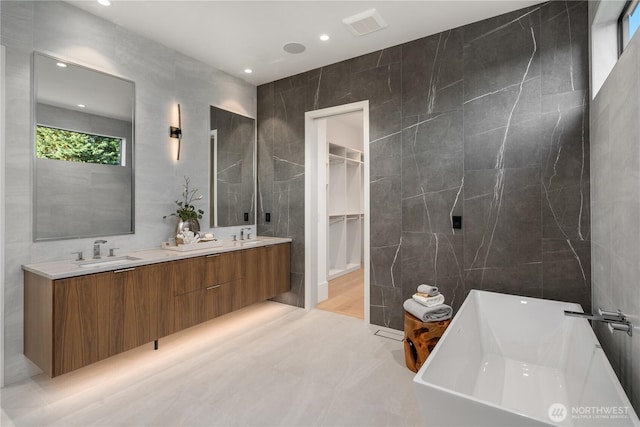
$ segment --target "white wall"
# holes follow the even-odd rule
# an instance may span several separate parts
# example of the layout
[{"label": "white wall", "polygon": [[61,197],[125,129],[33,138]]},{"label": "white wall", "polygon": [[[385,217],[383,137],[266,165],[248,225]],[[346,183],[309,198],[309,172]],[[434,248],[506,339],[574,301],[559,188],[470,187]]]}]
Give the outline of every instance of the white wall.
[{"label": "white wall", "polygon": [[[201,207],[208,213],[200,224],[208,224],[209,106],[213,105],[256,118],[256,87],[245,82],[62,2],[22,2],[0,2],[2,43],[6,48],[6,127],[6,157],[2,168],[5,173],[5,217],[10,233],[2,238],[5,245],[4,300],[4,330],[5,334],[4,365],[5,383],[11,383],[39,372],[22,354],[23,340],[23,285],[22,264],[65,258],[72,251],[80,250],[90,253],[94,238],[33,243],[32,230],[33,141],[32,136],[31,67],[33,50],[38,51],[132,80],[136,86],[135,158],[136,230],[135,235],[109,236],[107,247],[119,247],[121,252],[157,247],[172,234],[175,222],[161,218],[174,210],[174,200],[180,196],[184,174],[188,175],[204,197]],[[169,126],[177,124],[177,103],[181,103],[183,140],[180,162],[175,160],[176,141],[168,137]]]}]

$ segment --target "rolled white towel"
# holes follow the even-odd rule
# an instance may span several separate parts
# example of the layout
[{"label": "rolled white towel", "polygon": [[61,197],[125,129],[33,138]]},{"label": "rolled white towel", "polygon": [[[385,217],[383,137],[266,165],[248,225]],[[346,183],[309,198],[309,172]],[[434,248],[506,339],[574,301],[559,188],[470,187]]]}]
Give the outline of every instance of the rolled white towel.
[{"label": "rolled white towel", "polygon": [[412,299],[408,299],[403,303],[403,308],[412,315],[424,322],[436,322],[451,319],[453,311],[451,307],[445,304],[441,304],[430,307],[426,307]]},{"label": "rolled white towel", "polygon": [[430,307],[444,303],[445,299],[444,295],[440,294],[430,297],[425,297],[421,295],[417,294],[412,295],[412,299],[423,305],[427,307]]},{"label": "rolled white towel", "polygon": [[417,288],[417,292],[429,294],[429,295],[434,296],[438,295],[439,293],[438,287],[433,286],[425,284],[420,284]]}]

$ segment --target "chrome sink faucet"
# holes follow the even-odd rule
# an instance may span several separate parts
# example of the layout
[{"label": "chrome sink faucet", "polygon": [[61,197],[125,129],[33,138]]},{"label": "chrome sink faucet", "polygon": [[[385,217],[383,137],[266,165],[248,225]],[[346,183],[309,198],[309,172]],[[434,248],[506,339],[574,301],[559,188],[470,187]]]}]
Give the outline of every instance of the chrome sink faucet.
[{"label": "chrome sink faucet", "polygon": [[98,259],[101,258],[101,246],[99,245],[104,244],[108,242],[105,240],[96,240],[95,242],[94,240],[93,251],[93,257],[94,259]]}]

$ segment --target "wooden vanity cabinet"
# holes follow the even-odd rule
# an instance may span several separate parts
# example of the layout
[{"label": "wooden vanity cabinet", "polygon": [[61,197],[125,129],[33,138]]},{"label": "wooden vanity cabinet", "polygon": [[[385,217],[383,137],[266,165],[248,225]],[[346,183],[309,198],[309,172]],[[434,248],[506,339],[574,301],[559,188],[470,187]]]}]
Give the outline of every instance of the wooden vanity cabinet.
[{"label": "wooden vanity cabinet", "polygon": [[147,343],[259,301],[271,298],[290,289],[290,243],[269,246],[121,269],[102,273],[88,274],[70,278],[51,280],[29,271],[24,271],[25,305],[24,354],[50,376],[54,377]]}]

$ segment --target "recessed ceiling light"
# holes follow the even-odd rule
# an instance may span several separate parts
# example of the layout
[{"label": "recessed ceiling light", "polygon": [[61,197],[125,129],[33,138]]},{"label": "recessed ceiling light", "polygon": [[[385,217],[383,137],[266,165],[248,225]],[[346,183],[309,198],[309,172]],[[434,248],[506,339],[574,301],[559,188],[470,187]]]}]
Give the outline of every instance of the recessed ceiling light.
[{"label": "recessed ceiling light", "polygon": [[323,34],[319,36],[319,37],[321,41],[328,41],[330,38],[330,36],[326,34]]},{"label": "recessed ceiling light", "polygon": [[254,71],[253,70],[249,68],[245,68],[247,69],[244,69],[244,71],[246,74],[250,74]]},{"label": "recessed ceiling light", "polygon": [[84,104],[77,104],[77,106],[81,108],[85,108],[87,106]]},{"label": "recessed ceiling light", "polygon": [[307,49],[306,48],[303,44],[295,42],[291,42],[284,45],[283,48],[284,51],[293,54],[299,54],[305,51]]},{"label": "recessed ceiling light", "polygon": [[111,4],[110,0],[97,0],[99,4],[100,4],[104,6],[110,6]]},{"label": "recessed ceiling light", "polygon": [[66,68],[67,66],[67,64],[61,62],[57,62],[56,65],[61,68]]}]

